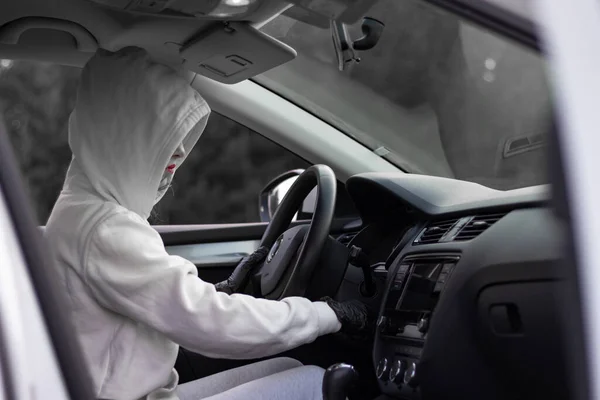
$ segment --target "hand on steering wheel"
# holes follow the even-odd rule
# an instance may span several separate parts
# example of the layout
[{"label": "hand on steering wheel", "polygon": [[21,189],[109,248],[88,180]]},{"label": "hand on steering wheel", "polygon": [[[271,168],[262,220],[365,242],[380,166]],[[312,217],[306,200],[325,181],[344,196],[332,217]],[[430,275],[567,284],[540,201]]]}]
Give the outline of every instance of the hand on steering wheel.
[{"label": "hand on steering wheel", "polygon": [[225,280],[215,284],[216,291],[224,292],[228,294],[232,294],[240,291],[240,289],[246,286],[250,278],[250,274],[263,262],[269,251],[269,247],[261,246],[253,253],[242,259],[236,267],[232,274]]}]

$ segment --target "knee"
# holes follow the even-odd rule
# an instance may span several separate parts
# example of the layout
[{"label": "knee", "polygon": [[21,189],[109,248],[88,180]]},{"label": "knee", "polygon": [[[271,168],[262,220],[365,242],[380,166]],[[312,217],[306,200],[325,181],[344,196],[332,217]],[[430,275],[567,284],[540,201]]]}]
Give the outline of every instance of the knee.
[{"label": "knee", "polygon": [[298,370],[302,370],[302,374],[307,380],[311,380],[321,382],[323,378],[325,371],[324,369],[318,366],[310,365],[308,366],[303,366]]}]

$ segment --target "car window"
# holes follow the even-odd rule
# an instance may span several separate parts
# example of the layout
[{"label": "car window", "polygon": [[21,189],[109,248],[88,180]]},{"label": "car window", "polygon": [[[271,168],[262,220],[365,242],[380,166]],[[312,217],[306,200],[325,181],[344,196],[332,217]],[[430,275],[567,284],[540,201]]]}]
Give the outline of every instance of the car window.
[{"label": "car window", "polygon": [[[308,163],[294,154],[246,127],[213,111],[203,134],[197,144],[175,176],[171,188],[153,212],[149,222],[156,224],[190,224],[259,222],[258,196],[261,189],[271,180],[285,171],[309,167]],[[69,115],[75,103],[77,86],[80,69],[39,62],[0,60],[0,114],[5,122],[40,223],[45,224],[61,189],[71,155],[67,140],[67,126]]]},{"label": "car window", "polygon": [[[546,164],[547,135],[552,119],[551,95],[543,55],[453,14],[419,0],[381,0],[368,11],[368,16],[385,24],[380,39],[372,49],[356,51],[354,55],[361,62],[350,62],[340,69],[330,29],[317,27],[292,18],[293,8],[263,25],[262,30],[294,48],[298,54],[296,59],[257,76],[254,80],[328,122],[407,172],[447,177],[476,182],[497,189],[506,190],[547,183]],[[359,22],[347,27],[351,43],[364,35]]]}]

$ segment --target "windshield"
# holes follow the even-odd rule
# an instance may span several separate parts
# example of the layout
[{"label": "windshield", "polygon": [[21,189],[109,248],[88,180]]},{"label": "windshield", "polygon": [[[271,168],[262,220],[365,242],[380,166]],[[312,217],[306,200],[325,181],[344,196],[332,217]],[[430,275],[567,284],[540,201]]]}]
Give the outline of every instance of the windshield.
[{"label": "windshield", "polygon": [[[341,130],[407,172],[456,178],[480,183],[489,187],[505,190],[545,183],[546,134],[552,117],[548,86],[544,74],[544,62],[540,55],[515,43],[422,2],[406,0],[381,0],[367,15],[386,24],[378,44],[371,50],[355,52],[361,62],[348,63],[342,72],[339,67],[330,29],[319,28],[281,14],[260,29],[290,45],[299,53],[296,59],[256,77],[255,81],[295,103]],[[360,22],[347,28],[350,36],[354,41],[362,36]]]}]

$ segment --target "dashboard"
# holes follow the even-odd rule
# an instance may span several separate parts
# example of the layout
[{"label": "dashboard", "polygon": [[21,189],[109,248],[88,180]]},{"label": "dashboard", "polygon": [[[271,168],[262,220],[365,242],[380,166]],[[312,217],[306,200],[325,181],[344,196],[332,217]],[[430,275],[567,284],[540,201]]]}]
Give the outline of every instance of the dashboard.
[{"label": "dashboard", "polygon": [[498,191],[474,183],[419,175],[369,173],[350,177],[345,186],[360,212],[365,227],[351,240],[351,245],[359,247],[368,255],[376,277],[379,281],[378,316],[372,352],[372,360],[380,390],[385,398],[424,399],[444,399],[567,398],[567,367],[560,340],[568,333],[559,321],[561,291],[565,290],[560,262],[563,251],[563,229],[550,208],[550,187],[540,186],[508,191]]}]

